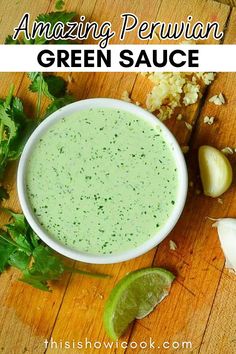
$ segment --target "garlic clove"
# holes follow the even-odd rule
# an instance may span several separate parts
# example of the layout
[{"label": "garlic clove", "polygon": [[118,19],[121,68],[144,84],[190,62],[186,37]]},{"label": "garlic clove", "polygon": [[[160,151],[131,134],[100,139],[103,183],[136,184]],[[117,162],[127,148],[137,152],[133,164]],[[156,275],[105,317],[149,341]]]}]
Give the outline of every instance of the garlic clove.
[{"label": "garlic clove", "polygon": [[219,197],[231,186],[233,174],[231,164],[227,158],[222,152],[211,146],[204,145],[199,148],[198,158],[199,160],[200,174],[204,192],[205,195],[212,197]]},{"label": "garlic clove", "polygon": [[230,218],[223,218],[225,219],[220,219],[213,224],[212,226],[218,227],[217,228],[218,233],[222,249],[224,253],[226,261],[225,266],[226,268],[231,269],[235,272],[236,272],[236,219]]}]

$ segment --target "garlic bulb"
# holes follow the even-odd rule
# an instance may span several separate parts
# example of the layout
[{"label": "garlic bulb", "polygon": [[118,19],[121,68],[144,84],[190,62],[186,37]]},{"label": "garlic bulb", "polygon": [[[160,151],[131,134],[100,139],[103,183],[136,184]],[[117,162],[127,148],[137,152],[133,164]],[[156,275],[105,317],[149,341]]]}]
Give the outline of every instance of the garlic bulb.
[{"label": "garlic bulb", "polygon": [[224,253],[226,261],[225,266],[226,268],[231,269],[236,273],[236,219],[232,218],[222,218],[224,219],[219,219],[211,226],[216,227],[217,227],[219,237],[221,244],[222,249]]}]

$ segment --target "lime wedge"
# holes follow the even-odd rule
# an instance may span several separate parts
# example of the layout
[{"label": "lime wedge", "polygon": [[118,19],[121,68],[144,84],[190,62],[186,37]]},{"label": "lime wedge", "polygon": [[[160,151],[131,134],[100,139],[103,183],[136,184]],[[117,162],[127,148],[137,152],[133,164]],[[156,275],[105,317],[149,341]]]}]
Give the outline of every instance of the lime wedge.
[{"label": "lime wedge", "polygon": [[204,145],[199,148],[199,152],[198,156],[199,160],[200,174],[204,192],[205,195],[212,197],[218,197],[224,193],[230,186],[232,182],[232,168],[228,159],[222,152],[211,146]]},{"label": "lime wedge", "polygon": [[113,289],[105,305],[104,314],[104,324],[107,334],[111,339],[116,340],[124,333],[130,323],[135,319],[141,319],[150,313],[155,307],[159,303],[168,295],[172,282],[175,278],[173,274],[165,269],[152,267],[154,268],[146,268],[132,272],[121,279]]}]

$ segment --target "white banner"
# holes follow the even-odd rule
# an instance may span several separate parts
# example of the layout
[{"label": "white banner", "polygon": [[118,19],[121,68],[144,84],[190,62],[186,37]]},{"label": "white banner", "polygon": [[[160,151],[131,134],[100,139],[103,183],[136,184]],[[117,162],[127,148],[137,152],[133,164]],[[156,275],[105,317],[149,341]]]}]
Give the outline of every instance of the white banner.
[{"label": "white banner", "polygon": [[165,72],[223,72],[236,72],[236,45],[130,45],[109,45],[106,49],[102,49],[97,45],[85,45],[76,44],[72,45],[0,45],[0,72],[21,72],[38,71],[49,72],[53,71],[62,72],[146,72],[152,71]]}]

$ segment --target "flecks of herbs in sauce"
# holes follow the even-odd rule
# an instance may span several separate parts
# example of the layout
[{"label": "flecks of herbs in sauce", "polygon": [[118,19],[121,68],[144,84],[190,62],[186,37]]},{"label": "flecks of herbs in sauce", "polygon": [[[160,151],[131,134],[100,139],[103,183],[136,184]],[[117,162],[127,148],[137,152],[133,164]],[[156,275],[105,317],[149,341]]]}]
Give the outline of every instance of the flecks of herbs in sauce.
[{"label": "flecks of herbs in sauce", "polygon": [[92,254],[110,254],[134,248],[153,236],[165,223],[174,208],[176,198],[178,182],[178,173],[171,146],[166,141],[163,133],[159,127],[155,127],[141,118],[122,110],[117,110],[108,108],[100,109],[96,108],[79,112],[64,118],[51,125],[49,129],[42,135],[34,147],[28,165],[26,180],[27,192],[33,209],[40,223],[52,236],[68,246]]}]

